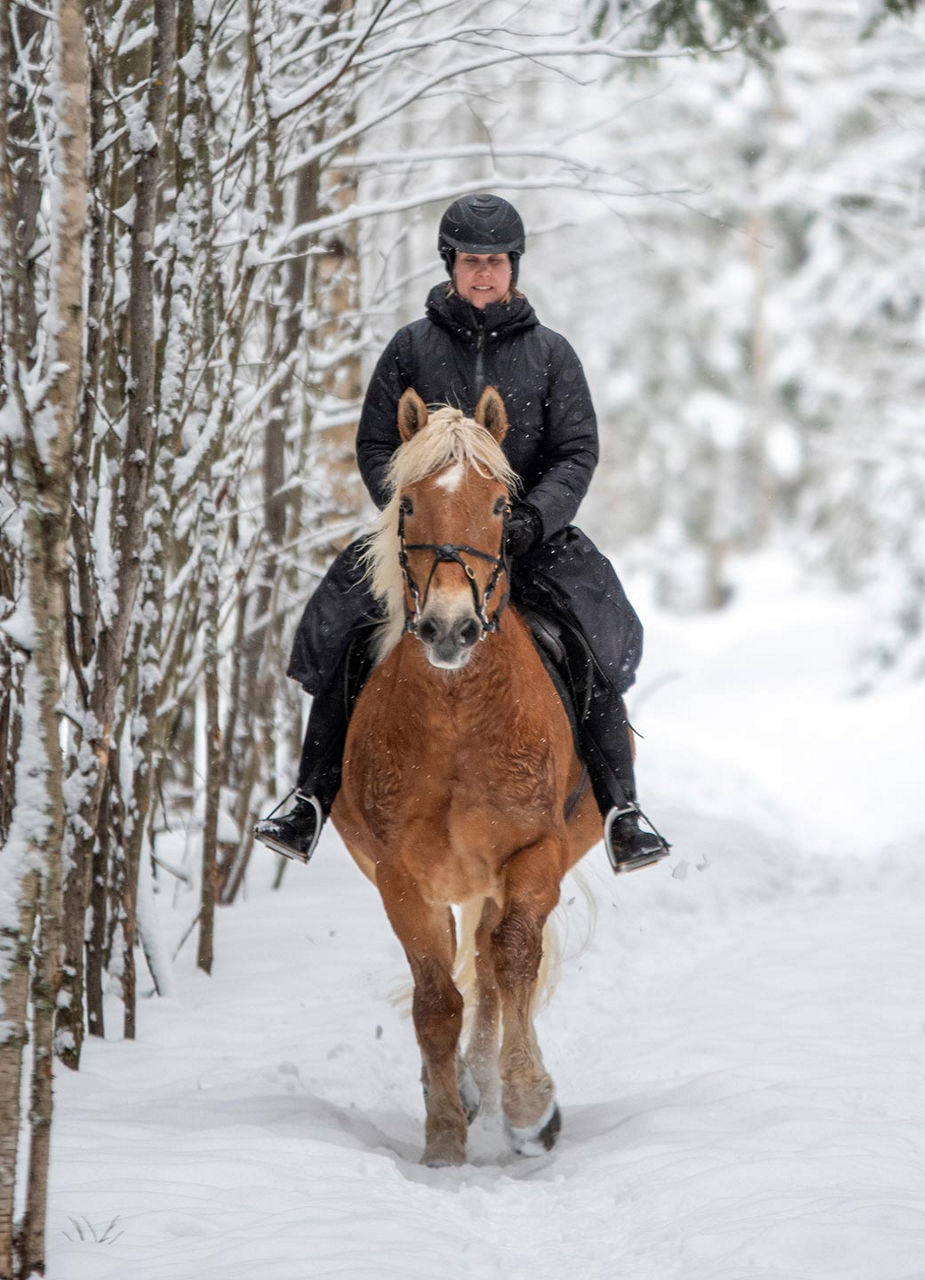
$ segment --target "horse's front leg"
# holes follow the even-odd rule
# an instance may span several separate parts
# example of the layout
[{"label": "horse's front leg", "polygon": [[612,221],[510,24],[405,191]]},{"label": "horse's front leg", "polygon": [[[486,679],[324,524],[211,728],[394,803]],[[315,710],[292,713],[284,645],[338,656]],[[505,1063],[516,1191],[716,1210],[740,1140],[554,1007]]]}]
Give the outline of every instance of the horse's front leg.
[{"label": "horse's front leg", "polygon": [[407,955],[414,983],[412,1011],[415,1029],[422,1056],[426,1115],[424,1163],[432,1166],[460,1164],[465,1160],[467,1122],[458,1087],[457,1050],[462,1025],[463,999],[452,980],[456,945],[454,919],[449,907],[434,908],[422,898],[412,878],[379,869],[377,881],[390,922]]},{"label": "horse's front leg", "polygon": [[560,869],[564,864],[562,842],[551,836],[521,851],[508,863],[504,915],[492,934],[492,956],[501,998],[503,1029],[500,1062],[502,1105],[507,1132],[515,1150],[522,1155],[539,1155],[553,1147],[562,1124],[555,1098],[554,1084],[543,1063],[532,1020],[532,1007],[541,960],[544,924],[559,899]]},{"label": "horse's front leg", "polygon": [[497,1112],[499,1093],[499,1051],[500,997],[494,965],[492,934],[502,918],[501,908],[492,898],[485,898],[474,938],[476,985],[476,997],[475,1012],[465,1056],[466,1064],[470,1069],[479,1092],[481,1107],[484,1112],[493,1113]]}]

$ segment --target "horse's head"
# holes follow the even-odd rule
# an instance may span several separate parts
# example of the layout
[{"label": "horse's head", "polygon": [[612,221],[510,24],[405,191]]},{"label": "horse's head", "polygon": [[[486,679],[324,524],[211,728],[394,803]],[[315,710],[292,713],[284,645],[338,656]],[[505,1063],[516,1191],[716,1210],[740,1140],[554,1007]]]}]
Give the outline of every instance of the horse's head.
[{"label": "horse's head", "polygon": [[403,443],[394,458],[392,472],[402,574],[404,626],[421,640],[432,666],[457,671],[468,663],[475,644],[493,629],[507,596],[507,569],[503,547],[510,488],[515,479],[500,447],[508,426],[502,399],[494,388],[484,390],[472,421],[454,409],[440,409],[431,418],[421,398],[409,388],[399,403],[399,429]]}]

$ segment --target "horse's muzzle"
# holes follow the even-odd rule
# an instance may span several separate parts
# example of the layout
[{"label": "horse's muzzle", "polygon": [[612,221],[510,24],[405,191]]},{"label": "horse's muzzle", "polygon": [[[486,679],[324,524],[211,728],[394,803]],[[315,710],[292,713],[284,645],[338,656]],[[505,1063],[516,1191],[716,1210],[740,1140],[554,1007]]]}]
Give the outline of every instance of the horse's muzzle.
[{"label": "horse's muzzle", "polygon": [[477,617],[473,613],[447,619],[428,613],[419,621],[417,634],[424,646],[428,661],[435,667],[450,670],[461,669],[469,660],[473,647],[482,635],[483,629]]}]

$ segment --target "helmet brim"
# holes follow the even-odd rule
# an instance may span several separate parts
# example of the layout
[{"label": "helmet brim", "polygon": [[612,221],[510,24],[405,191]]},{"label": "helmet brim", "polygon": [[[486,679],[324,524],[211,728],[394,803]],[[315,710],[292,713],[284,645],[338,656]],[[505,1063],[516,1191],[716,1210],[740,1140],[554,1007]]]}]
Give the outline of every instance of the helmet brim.
[{"label": "helmet brim", "polygon": [[443,234],[441,238],[441,247],[451,248],[457,252],[484,255],[488,255],[504,253],[523,253],[520,241],[499,244],[495,243],[478,243]]}]

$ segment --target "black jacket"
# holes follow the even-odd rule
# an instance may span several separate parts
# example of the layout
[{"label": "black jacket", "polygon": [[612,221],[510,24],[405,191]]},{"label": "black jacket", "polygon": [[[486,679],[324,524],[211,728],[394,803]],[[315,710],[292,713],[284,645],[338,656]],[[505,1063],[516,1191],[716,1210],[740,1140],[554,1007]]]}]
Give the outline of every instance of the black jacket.
[{"label": "black jacket", "polygon": [[[582,367],[564,338],[539,324],[529,303],[523,297],[479,311],[441,286],[430,290],[426,317],[399,330],[381,356],[366,395],[357,438],[357,455],[362,476],[376,504],[386,503],[385,473],[399,441],[396,406],[404,390],[413,386],[428,404],[451,403],[471,414],[485,385],[495,385],[504,399],[510,425],[504,444],[505,454],[523,481],[522,497],[540,511],[544,540],[516,561],[511,593],[516,602],[576,621],[594,652],[598,671],[619,694],[631,685],[641,652],[642,629],[608,560],[571,521],[586,491],[598,457],[596,422]],[[345,650],[362,655],[364,646],[351,643],[382,617],[362,567],[363,540],[356,541],[337,557],[305,608],[294,643],[288,674],[316,697],[327,693],[343,667]]]},{"label": "black jacket", "polygon": [[381,509],[389,498],[384,481],[388,464],[400,441],[397,423],[398,400],[406,388],[413,387],[428,405],[450,403],[471,416],[486,385],[498,388],[511,426],[502,447],[522,482],[520,498],[534,506],[541,516],[544,540],[572,522],[598,460],[597,426],[588,386],[578,357],[564,337],[539,324],[531,305],[523,296],[479,310],[455,294],[448,296],[445,283],[430,289],[425,317],[398,330],[379,359],[367,391],[357,434],[357,461],[364,481],[374,501]]}]

